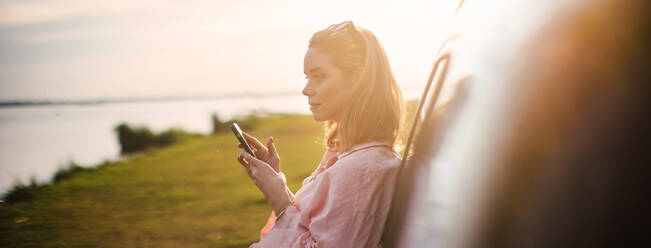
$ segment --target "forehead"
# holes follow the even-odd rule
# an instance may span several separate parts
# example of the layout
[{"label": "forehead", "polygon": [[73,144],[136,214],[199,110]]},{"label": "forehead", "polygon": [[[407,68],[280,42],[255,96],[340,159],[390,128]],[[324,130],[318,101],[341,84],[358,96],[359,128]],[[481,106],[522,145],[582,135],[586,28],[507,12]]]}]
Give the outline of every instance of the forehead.
[{"label": "forehead", "polygon": [[331,55],[323,52],[319,49],[315,47],[310,47],[306,53],[304,59],[304,73],[308,73],[311,71],[319,69],[327,71],[335,69],[334,64],[332,62],[333,60]]}]

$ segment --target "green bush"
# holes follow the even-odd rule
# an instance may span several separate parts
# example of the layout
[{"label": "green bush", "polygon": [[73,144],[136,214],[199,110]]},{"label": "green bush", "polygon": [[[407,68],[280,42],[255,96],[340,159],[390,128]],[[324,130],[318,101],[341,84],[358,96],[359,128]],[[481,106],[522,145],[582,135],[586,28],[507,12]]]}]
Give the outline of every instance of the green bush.
[{"label": "green bush", "polygon": [[55,183],[65,180],[74,176],[80,173],[91,171],[94,169],[92,168],[83,167],[71,160],[66,167],[62,167],[57,170],[54,175],[52,181]]},{"label": "green bush", "polygon": [[183,137],[187,135],[188,134],[184,131],[179,129],[170,129],[168,130],[163,132],[159,134],[154,136],[153,141],[153,143],[157,146],[166,146],[171,145],[178,142],[182,140]]},{"label": "green bush", "polygon": [[[90,172],[96,169],[96,167],[91,168],[87,167],[83,167],[75,162],[70,160],[66,166],[62,166],[55,172],[51,183],[37,184],[35,177],[32,176],[29,184],[24,184],[19,181],[1,198],[5,201],[9,202],[30,201],[34,199],[36,194],[37,189],[50,186],[53,183],[58,183],[83,173]],[[99,165],[101,167],[110,164],[110,161],[106,160]]]},{"label": "green bush", "polygon": [[232,120],[231,122],[237,122],[241,129],[250,131],[254,129],[259,126],[262,120],[263,119],[259,116],[263,114],[263,113],[254,112],[252,113],[242,117],[238,117]]},{"label": "green bush", "polygon": [[24,184],[19,181],[3,196],[3,201],[7,202],[11,202],[30,201],[34,199],[36,194],[35,189],[43,186],[38,184],[34,176],[32,176],[29,184]]},{"label": "green bush", "polygon": [[229,128],[230,122],[222,122],[219,117],[216,113],[213,113],[211,117],[213,128],[212,134],[216,134],[226,132],[230,129]]},{"label": "green bush", "polygon": [[213,130],[212,134],[217,134],[227,132],[230,130],[230,125],[234,122],[238,123],[238,124],[243,131],[250,131],[260,126],[262,120],[264,116],[269,114],[258,112],[253,112],[249,114],[244,116],[239,116],[234,118],[229,121],[221,121],[217,114],[213,114],[212,117]]},{"label": "green bush", "polygon": [[178,129],[170,129],[159,134],[155,134],[146,127],[131,127],[125,123],[122,123],[114,129],[118,134],[118,138],[121,148],[121,154],[127,154],[135,152],[143,151],[148,148],[153,147],[161,147],[170,145],[180,141],[189,134],[182,130]]}]

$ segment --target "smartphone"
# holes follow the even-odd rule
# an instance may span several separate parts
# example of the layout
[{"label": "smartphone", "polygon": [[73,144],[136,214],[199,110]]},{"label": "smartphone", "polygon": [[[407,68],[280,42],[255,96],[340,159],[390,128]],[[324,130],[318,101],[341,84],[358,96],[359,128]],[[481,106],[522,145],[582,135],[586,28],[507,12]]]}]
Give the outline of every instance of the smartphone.
[{"label": "smartphone", "polygon": [[256,157],[252,149],[244,137],[243,133],[238,124],[234,122],[230,126],[231,129],[242,146],[244,147],[245,151],[254,157]]}]

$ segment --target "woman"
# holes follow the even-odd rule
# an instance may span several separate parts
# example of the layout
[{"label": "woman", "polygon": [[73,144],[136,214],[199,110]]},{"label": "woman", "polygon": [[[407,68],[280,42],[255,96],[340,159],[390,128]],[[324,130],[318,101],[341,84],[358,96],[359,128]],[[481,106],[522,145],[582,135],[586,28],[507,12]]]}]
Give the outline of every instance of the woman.
[{"label": "woman", "polygon": [[309,43],[309,48],[304,59],[304,71],[308,81],[302,93],[307,97],[314,120],[326,123],[327,148],[320,164],[310,176],[304,179],[302,187],[295,195],[287,188],[273,140],[269,138],[266,147],[256,139],[245,133],[246,138],[255,150],[256,158],[241,150],[238,160],[246,169],[248,174],[267,198],[273,210],[267,224],[261,231],[261,240],[250,247],[378,247],[390,205],[400,162],[399,155],[393,150],[404,110],[401,91],[395,81],[384,50],[372,32],[355,26],[350,20],[315,33]]}]

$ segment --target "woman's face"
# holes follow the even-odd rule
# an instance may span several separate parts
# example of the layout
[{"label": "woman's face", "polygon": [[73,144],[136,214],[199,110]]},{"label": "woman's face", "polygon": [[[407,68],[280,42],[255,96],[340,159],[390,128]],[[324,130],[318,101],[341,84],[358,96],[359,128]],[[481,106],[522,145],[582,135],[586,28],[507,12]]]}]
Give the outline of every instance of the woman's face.
[{"label": "woman's face", "polygon": [[347,77],[345,77],[342,71],[332,63],[332,57],[326,53],[322,53],[317,47],[310,47],[307,52],[304,59],[304,72],[308,81],[302,92],[307,97],[313,117],[317,121],[339,120],[344,105],[350,96],[351,92],[350,81]]}]

